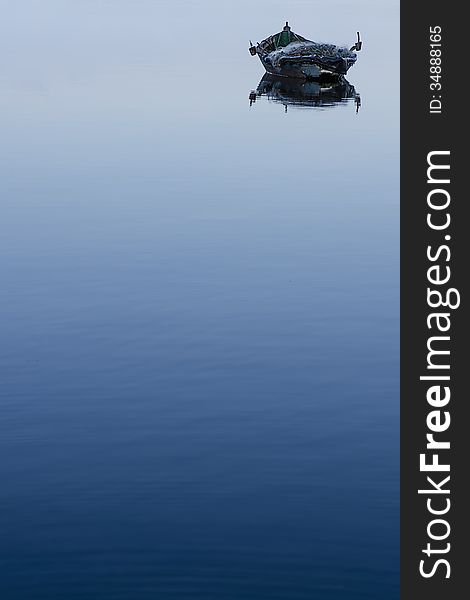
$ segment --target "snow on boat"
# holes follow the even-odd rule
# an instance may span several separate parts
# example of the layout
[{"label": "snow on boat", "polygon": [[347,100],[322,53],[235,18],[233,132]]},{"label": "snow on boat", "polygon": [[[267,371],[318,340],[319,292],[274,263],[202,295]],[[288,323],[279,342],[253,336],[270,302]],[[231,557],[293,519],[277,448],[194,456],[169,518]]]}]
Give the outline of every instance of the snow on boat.
[{"label": "snow on boat", "polygon": [[357,59],[356,51],[360,51],[362,47],[359,32],[357,34],[358,40],[350,49],[330,44],[313,42],[293,32],[287,23],[281,32],[270,36],[255,46],[250,42],[250,52],[252,56],[258,55],[267,72],[273,75],[297,78],[307,78],[315,79],[326,73],[331,73],[344,76]]}]

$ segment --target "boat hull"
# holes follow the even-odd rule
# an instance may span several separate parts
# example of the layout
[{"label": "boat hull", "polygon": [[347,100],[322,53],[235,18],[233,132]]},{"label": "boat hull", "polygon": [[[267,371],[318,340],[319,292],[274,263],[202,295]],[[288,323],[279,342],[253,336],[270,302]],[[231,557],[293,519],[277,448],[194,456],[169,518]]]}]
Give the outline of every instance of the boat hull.
[{"label": "boat hull", "polygon": [[270,54],[263,55],[259,54],[259,58],[267,73],[277,76],[293,78],[310,79],[315,79],[320,77],[324,74],[346,75],[347,71],[354,62],[344,58],[333,61],[329,65],[321,64],[313,58],[303,57],[303,60],[292,60],[286,59],[282,61],[277,61],[277,65],[270,60]]},{"label": "boat hull", "polygon": [[317,64],[305,62],[301,63],[286,65],[281,67],[275,66],[269,62],[269,58],[260,56],[260,60],[264,67],[267,73],[276,76],[305,79],[312,78],[319,78],[325,71]]}]

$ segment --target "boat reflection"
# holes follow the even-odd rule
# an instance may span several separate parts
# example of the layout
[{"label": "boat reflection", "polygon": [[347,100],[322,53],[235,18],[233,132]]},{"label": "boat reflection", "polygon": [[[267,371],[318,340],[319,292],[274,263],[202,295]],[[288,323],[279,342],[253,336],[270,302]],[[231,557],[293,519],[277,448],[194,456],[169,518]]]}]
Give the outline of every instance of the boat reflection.
[{"label": "boat reflection", "polygon": [[354,99],[357,113],[361,104],[360,96],[356,93],[355,89],[343,76],[325,77],[313,80],[294,79],[283,77],[277,77],[266,73],[261,80],[256,90],[251,92],[249,98],[251,107],[259,97],[265,96],[270,100],[284,105],[286,113],[289,106],[309,108],[320,107],[331,107]]}]

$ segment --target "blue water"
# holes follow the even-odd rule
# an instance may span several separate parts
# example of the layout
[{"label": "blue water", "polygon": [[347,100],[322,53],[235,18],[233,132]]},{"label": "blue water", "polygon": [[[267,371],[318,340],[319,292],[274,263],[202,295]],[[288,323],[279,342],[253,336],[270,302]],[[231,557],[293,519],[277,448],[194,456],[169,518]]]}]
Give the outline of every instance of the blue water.
[{"label": "blue water", "polygon": [[[398,3],[336,0],[322,7],[298,0],[286,2],[93,1],[31,1],[7,7],[0,29],[2,39],[0,153],[2,314],[0,460],[0,596],[6,600],[357,600],[398,599],[398,18]],[[251,107],[248,97],[264,74],[260,62],[248,54],[248,38],[256,41],[278,30],[287,17],[297,33],[322,41],[353,43],[360,28],[365,47],[347,77],[362,100],[358,115],[353,99],[302,109],[261,96]]]}]

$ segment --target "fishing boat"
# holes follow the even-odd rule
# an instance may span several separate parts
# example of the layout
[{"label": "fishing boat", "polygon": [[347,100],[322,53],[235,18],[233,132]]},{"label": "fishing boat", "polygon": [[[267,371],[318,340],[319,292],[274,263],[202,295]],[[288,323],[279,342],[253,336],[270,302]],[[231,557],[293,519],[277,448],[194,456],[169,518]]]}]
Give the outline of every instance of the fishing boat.
[{"label": "fishing boat", "polygon": [[357,42],[350,48],[342,47],[331,44],[319,43],[309,40],[293,32],[287,22],[282,31],[269,37],[254,45],[250,42],[249,52],[253,56],[258,55],[267,72],[273,75],[293,78],[314,79],[319,78],[322,74],[327,73],[338,75],[345,75],[351,66],[355,64],[357,57],[356,52],[362,49],[362,43],[359,32],[357,32]]}]

